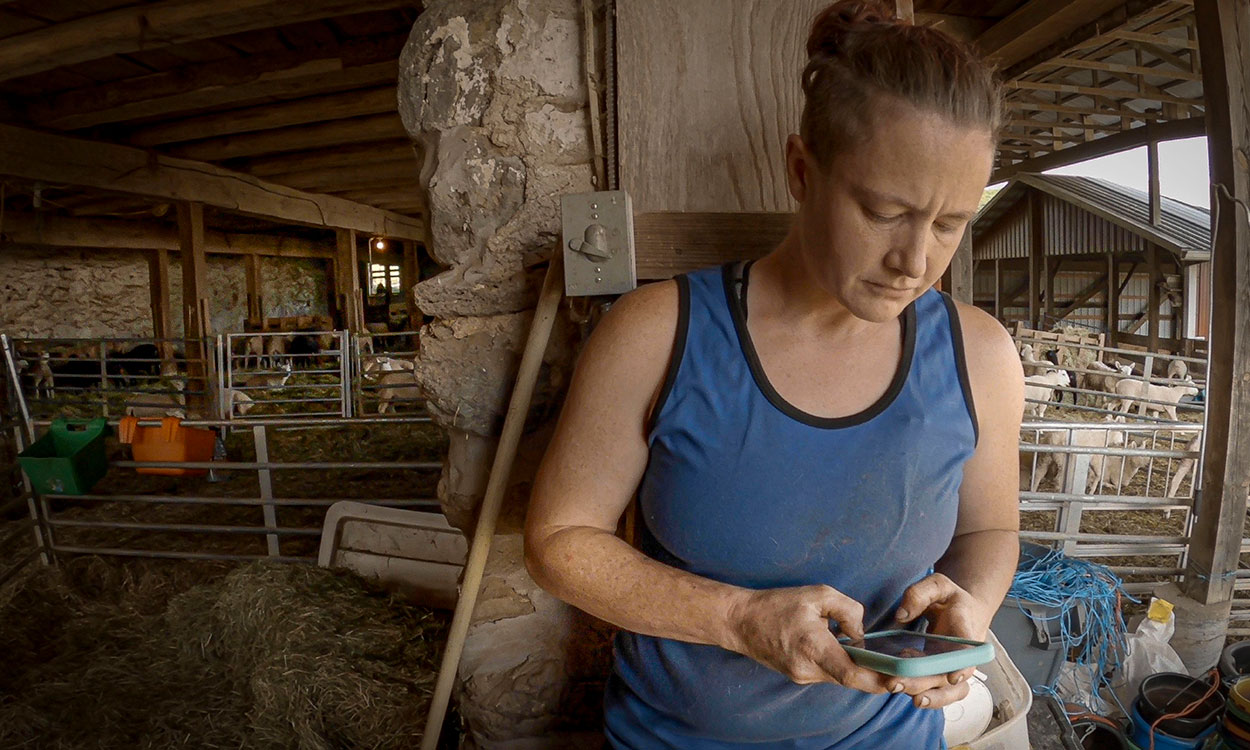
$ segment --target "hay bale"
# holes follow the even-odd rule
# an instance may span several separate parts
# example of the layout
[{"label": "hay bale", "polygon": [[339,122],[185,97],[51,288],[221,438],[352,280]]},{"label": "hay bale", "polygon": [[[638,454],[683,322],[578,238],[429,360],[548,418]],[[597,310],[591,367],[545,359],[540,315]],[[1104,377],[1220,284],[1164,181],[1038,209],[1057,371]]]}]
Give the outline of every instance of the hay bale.
[{"label": "hay bale", "polygon": [[[0,677],[0,747],[83,748],[287,748],[306,750],[361,747],[406,748],[417,744],[437,668],[437,651],[444,639],[445,616],[392,598],[351,575],[307,566],[258,563],[240,567],[215,581],[190,588],[168,600],[168,606],[153,612],[143,597],[92,596],[62,570],[38,570],[0,594],[0,651],[23,654]],[[101,573],[87,567],[86,580]]]}]

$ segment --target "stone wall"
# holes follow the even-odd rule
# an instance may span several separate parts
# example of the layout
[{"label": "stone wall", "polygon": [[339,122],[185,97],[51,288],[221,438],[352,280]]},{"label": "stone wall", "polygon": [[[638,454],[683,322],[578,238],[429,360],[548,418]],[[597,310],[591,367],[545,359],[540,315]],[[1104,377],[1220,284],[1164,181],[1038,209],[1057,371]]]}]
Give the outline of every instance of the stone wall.
[{"label": "stone wall", "polygon": [[[431,0],[415,25],[400,61],[399,112],[423,159],[421,182],[426,191],[432,239],[428,252],[448,270],[418,284],[413,292],[422,312],[436,319],[422,330],[417,374],[428,395],[429,410],[450,434],[450,450],[438,494],[450,521],[469,532],[481,497],[545,265],[559,237],[561,195],[593,191],[589,122],[581,40],[582,8],[580,0]],[[485,577],[459,672],[458,704],[472,747],[483,748],[595,747],[599,742],[602,686],[608,658],[610,629],[549,596],[532,582],[522,563],[522,527],[529,486],[573,363],[572,326],[562,314],[553,333]]]},{"label": "stone wall", "polygon": [[[152,328],[147,253],[121,250],[74,250],[9,245],[0,249],[0,331],[23,337],[152,337]],[[267,316],[327,314],[325,261],[310,259],[265,258],[262,263],[263,291]],[[214,332],[241,331],[246,313],[246,290],[243,257],[209,255],[207,267],[208,289],[211,301]],[[181,297],[181,268],[175,253],[170,259],[171,317],[175,337],[182,334]]]}]

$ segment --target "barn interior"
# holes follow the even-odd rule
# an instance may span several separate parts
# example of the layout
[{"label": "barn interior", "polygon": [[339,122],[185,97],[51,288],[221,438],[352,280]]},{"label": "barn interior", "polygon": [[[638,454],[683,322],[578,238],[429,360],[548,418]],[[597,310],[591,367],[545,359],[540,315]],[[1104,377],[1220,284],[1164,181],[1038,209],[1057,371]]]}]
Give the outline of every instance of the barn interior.
[{"label": "barn interior", "polygon": [[[3,337],[0,507],[0,633],[26,656],[0,691],[34,699],[0,706],[0,746],[39,738],[71,748],[108,726],[97,746],[134,747],[133,724],[156,745],[220,726],[212,741],[268,747],[406,746],[500,748],[597,746],[612,629],[541,591],[524,570],[521,535],[527,494],[581,346],[615,294],[543,295],[578,271],[560,209],[563,196],[622,190],[631,197],[632,277],[638,284],[769,252],[787,231],[794,208],[782,172],[785,136],[796,129],[805,31],[823,0],[709,0],[309,0],[305,2],[173,0],[0,1],[0,333]],[[971,41],[1001,69],[1008,111],[991,182],[1006,185],[980,212],[940,285],[955,298],[993,312],[1044,369],[1065,369],[1073,378],[1030,403],[1021,437],[1021,537],[1108,566],[1137,596],[1166,589],[1177,610],[1176,652],[1201,669],[1229,637],[1250,635],[1245,579],[1250,407],[1250,300],[1250,162],[1250,5],[1222,0],[896,0],[897,13]],[[294,654],[308,663],[284,684],[269,671],[198,672],[177,686],[191,696],[222,685],[267,710],[224,700],[198,713],[137,689],[75,723],[55,720],[167,636],[155,620],[194,609],[263,612],[247,622],[196,620],[179,633],[194,642],[221,630],[289,644],[278,623],[349,608],[353,594],[386,621],[385,637],[426,644],[420,652]],[[338,501],[426,514],[431,548],[399,575],[424,581],[398,598],[307,573],[326,551],[327,511]],[[107,471],[96,485],[69,496],[20,471],[18,458],[62,418],[106,421]],[[1160,196],[1157,143],[1198,136],[1208,138],[1213,210],[1205,211]],[[1139,190],[1041,174],[1047,170],[1142,146],[1150,153],[1150,183]],[[170,415],[211,434],[206,456],[145,461],[127,447]],[[1046,436],[1129,411],[1119,446],[1103,429],[1103,454],[1074,452],[1051,480]],[[359,654],[403,667],[342,688],[314,721],[287,699],[330,675],[358,672]],[[1195,389],[1177,401],[1107,392],[1105,366],[1149,386]],[[94,671],[89,636],[105,626],[139,646]],[[534,378],[529,406],[510,419],[517,374]],[[545,325],[550,341],[524,364],[528,341]],[[188,669],[185,653],[169,653],[165,678]],[[46,652],[48,633],[60,633],[61,663]],[[1119,460],[1115,482],[1090,470]],[[281,730],[257,717],[267,712],[288,717]],[[85,675],[78,693],[53,690]],[[355,696],[378,711],[349,711]]]}]

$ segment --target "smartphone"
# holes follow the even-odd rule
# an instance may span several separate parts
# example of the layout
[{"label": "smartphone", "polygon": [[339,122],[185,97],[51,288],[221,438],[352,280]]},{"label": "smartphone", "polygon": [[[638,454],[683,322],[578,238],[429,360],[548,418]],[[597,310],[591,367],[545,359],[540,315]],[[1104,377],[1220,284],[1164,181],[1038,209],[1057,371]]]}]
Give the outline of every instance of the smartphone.
[{"label": "smartphone", "polygon": [[995,659],[993,644],[954,637],[903,630],[890,630],[866,634],[862,639],[839,638],[840,643],[855,663],[871,670],[900,677],[920,677],[944,674],[984,664]]}]

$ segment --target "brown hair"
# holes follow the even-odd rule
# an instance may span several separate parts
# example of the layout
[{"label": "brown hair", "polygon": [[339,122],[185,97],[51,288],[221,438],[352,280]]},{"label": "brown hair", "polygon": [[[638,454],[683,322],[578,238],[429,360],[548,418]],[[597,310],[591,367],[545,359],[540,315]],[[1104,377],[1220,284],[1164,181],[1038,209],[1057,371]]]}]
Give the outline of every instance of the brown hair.
[{"label": "brown hair", "polygon": [[836,152],[862,143],[868,139],[877,96],[886,93],[923,111],[939,114],[958,124],[984,128],[996,137],[1002,119],[1001,89],[993,69],[968,45],[935,28],[908,24],[897,19],[892,9],[880,0],[838,0],[814,19],[807,44],[808,61],[801,77],[805,100],[800,132],[805,143],[824,167]]}]

